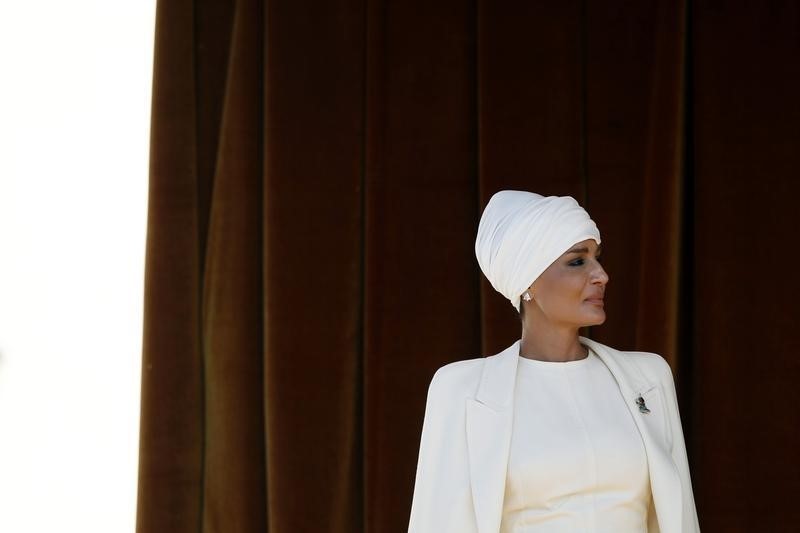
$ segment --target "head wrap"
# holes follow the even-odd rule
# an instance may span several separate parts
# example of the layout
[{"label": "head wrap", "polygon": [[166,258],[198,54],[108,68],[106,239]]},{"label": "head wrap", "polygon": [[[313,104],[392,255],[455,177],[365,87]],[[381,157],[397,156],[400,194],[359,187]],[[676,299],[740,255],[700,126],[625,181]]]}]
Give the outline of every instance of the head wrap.
[{"label": "head wrap", "polygon": [[519,311],[520,295],[560,256],[576,243],[589,239],[601,242],[599,231],[585,210],[570,196],[544,196],[524,191],[504,190],[498,192],[491,197],[480,219],[475,246],[475,253],[481,269],[494,288],[511,301],[512,305]]}]

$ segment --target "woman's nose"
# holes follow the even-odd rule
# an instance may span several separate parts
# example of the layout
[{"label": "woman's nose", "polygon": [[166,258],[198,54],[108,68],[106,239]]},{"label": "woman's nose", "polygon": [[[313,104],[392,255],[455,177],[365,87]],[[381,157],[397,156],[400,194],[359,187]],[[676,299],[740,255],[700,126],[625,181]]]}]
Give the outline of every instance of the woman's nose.
[{"label": "woman's nose", "polygon": [[593,280],[595,283],[599,283],[604,285],[607,284],[610,278],[600,263],[597,263],[597,267],[593,275]]}]

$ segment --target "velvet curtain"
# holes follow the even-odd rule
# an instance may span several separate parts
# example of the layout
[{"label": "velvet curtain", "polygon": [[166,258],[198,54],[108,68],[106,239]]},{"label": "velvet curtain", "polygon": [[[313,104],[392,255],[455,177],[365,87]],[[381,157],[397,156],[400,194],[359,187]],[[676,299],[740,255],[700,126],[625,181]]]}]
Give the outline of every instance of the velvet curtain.
[{"label": "velvet curtain", "polygon": [[157,4],[145,306],[138,523],[139,533],[338,532],[401,532],[407,525],[427,385],[435,369],[450,361],[495,353],[519,337],[519,323],[512,307],[481,278],[472,250],[479,213],[493,192],[508,187],[576,197],[589,210],[604,235],[608,321],[586,334],[619,348],[655,351],[668,358],[676,374],[701,526],[706,531],[794,531],[800,520],[798,346],[791,333],[798,325],[797,241],[791,223],[799,190],[796,168],[800,162],[800,8],[793,2],[636,1],[336,0],[174,0]]}]

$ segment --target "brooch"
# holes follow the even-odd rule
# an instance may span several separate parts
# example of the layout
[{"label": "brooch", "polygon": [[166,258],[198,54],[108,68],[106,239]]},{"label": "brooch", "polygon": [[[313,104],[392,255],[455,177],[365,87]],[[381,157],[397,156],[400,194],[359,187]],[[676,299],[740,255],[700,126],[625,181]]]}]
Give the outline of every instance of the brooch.
[{"label": "brooch", "polygon": [[640,394],[639,396],[635,401],[638,407],[640,412],[645,414],[650,413],[650,411],[647,407],[644,400]]}]

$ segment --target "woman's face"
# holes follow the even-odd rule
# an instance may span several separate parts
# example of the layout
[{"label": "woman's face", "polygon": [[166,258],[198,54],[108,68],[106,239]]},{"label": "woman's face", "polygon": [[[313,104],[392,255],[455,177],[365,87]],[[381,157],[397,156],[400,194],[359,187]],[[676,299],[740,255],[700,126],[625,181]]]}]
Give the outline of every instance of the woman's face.
[{"label": "woman's face", "polygon": [[602,324],[605,320],[605,313],[603,305],[604,290],[609,278],[599,262],[600,248],[592,238],[575,244],[547,268],[532,285],[533,302],[544,317],[555,326],[564,326],[579,327]]}]

